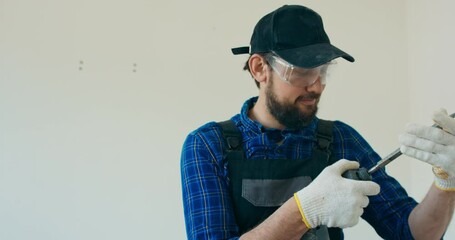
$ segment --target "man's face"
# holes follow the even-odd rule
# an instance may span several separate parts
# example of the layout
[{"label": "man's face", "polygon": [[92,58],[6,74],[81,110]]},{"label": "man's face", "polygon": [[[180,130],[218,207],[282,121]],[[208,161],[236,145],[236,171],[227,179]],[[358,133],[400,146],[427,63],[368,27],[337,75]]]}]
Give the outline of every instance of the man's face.
[{"label": "man's face", "polygon": [[275,117],[278,122],[286,127],[286,128],[295,129],[301,128],[309,124],[316,114],[318,109],[318,105],[321,94],[324,89],[325,85],[322,85],[319,80],[317,82],[310,86],[302,88],[294,87],[283,81],[275,74],[271,71],[271,76],[270,81],[265,90],[267,110]]}]

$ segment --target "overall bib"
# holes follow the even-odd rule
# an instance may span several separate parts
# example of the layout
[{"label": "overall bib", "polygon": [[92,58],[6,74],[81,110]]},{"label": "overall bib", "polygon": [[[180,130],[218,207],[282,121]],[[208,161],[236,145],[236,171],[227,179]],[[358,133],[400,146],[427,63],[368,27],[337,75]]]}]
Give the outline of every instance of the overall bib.
[{"label": "overall bib", "polygon": [[[327,166],[333,163],[336,159],[330,159],[330,147],[332,140],[332,130],[333,122],[323,120],[319,120],[315,137],[317,140],[311,157],[307,159],[266,159],[250,160],[246,159],[242,145],[242,137],[240,132],[231,120],[219,123],[222,127],[226,145],[224,153],[228,163],[228,169],[230,181],[230,194],[233,204],[236,222],[239,228],[239,233],[242,234],[257,226],[289,199],[292,198],[294,193],[305,187]],[[324,240],[329,239],[333,240],[342,239],[342,231],[338,228],[328,228],[324,225],[314,229],[310,229],[301,239],[315,239]]]}]

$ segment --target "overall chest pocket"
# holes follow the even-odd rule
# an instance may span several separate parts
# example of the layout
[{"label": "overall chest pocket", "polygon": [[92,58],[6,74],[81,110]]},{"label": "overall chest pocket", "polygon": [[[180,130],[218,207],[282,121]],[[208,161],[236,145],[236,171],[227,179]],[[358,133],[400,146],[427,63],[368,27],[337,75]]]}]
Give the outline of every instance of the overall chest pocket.
[{"label": "overall chest pocket", "polygon": [[257,207],[279,207],[290,198],[292,197],[294,193],[307,186],[311,183],[312,179],[308,176],[301,176],[292,178],[284,179],[242,179],[242,197],[248,201],[248,202]]}]

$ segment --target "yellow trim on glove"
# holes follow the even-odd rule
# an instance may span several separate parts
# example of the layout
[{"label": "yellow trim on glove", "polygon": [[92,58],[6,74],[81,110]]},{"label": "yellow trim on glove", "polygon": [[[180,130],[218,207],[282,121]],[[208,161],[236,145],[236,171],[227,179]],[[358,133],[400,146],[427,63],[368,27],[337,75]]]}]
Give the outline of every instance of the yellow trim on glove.
[{"label": "yellow trim on glove", "polygon": [[299,199],[296,192],[295,194],[294,192],[294,198],[297,204],[299,210],[302,217],[302,220],[308,229],[311,229],[312,228],[309,223],[307,219],[306,218],[304,213]]},{"label": "yellow trim on glove", "polygon": [[441,179],[447,180],[449,178],[449,174],[441,168],[437,166],[433,166],[432,170],[435,176],[436,176]]},{"label": "yellow trim on glove", "polygon": [[443,191],[451,192],[455,191],[455,188],[444,188],[440,186],[435,182],[434,183],[435,187]]}]

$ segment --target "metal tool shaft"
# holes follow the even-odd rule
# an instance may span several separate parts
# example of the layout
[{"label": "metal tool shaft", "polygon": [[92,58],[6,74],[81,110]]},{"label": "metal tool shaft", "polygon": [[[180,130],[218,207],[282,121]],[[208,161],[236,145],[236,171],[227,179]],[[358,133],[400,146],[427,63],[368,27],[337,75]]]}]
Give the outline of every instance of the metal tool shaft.
[{"label": "metal tool shaft", "polygon": [[401,155],[402,155],[402,152],[400,150],[400,148],[397,149],[391,153],[386,157],[381,160],[373,167],[368,170],[368,174],[369,172],[370,174],[377,171],[378,170],[382,168]]},{"label": "metal tool shaft", "polygon": [[[391,162],[395,159],[399,157],[403,153],[399,150],[401,149],[399,148],[394,151],[381,160],[374,166],[368,170],[368,174],[369,172],[370,174],[382,168]],[[436,124],[433,124],[432,127],[433,127],[442,128]],[[455,117],[455,113],[453,113],[449,116],[453,118]]]}]

